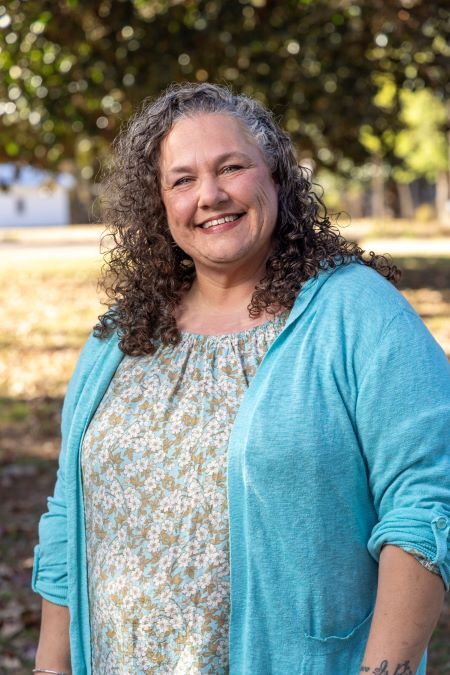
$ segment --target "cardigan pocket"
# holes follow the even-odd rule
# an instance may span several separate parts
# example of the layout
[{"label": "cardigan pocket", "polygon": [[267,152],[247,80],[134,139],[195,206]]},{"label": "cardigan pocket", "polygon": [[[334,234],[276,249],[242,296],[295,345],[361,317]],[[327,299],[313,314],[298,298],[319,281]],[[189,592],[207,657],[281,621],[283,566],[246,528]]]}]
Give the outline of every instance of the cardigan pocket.
[{"label": "cardigan pocket", "polygon": [[333,635],[322,637],[304,634],[305,641],[304,656],[300,675],[310,675],[315,672],[321,675],[333,675],[344,672],[348,675],[358,674],[364,653],[372,619],[373,610],[368,616],[348,633],[342,636]]}]

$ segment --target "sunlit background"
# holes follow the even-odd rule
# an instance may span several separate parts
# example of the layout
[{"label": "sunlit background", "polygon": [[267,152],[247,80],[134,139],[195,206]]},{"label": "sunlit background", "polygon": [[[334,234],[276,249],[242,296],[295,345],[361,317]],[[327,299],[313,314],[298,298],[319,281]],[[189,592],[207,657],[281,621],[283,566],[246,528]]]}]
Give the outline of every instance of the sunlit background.
[{"label": "sunlit background", "polygon": [[[0,487],[2,494],[0,561],[0,673],[28,673],[33,660],[39,619],[39,598],[29,592],[32,549],[36,539],[36,523],[52,487],[59,444],[58,428],[61,400],[78,352],[102,307],[95,287],[101,263],[97,201],[102,167],[107,164],[112,140],[142,99],[155,96],[172,81],[208,81],[227,84],[266,103],[295,140],[299,161],[310,168],[319,193],[347,237],[378,253],[389,253],[404,270],[401,289],[450,357],[450,237],[449,122],[450,10],[447,3],[421,0],[122,0],[10,0],[0,5],[0,286],[2,319],[0,323]],[[450,673],[450,613],[447,608],[432,640],[429,674]]]},{"label": "sunlit background", "polygon": [[[157,95],[169,82],[188,80],[226,83],[267,103],[296,141],[300,160],[310,163],[325,186],[328,206],[349,211],[352,216],[389,216],[430,220],[448,217],[448,72],[450,49],[448,42],[449,11],[445,3],[414,0],[334,0],[240,1],[126,0],[61,1],[12,0],[0,7],[0,162],[15,166],[18,172],[30,165],[52,172],[41,183],[55,189],[59,172],[70,173],[76,179],[70,192],[70,222],[89,222],[96,177],[118,129],[144,97]],[[1,227],[11,225],[2,214]],[[4,186],[11,182],[0,177]]]}]

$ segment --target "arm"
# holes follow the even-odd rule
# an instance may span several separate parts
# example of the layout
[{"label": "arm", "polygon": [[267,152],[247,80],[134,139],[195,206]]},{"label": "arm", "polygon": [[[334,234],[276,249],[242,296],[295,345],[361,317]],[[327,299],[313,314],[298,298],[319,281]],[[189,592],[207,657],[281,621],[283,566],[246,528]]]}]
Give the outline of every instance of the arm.
[{"label": "arm", "polygon": [[[448,444],[448,428],[450,417],[450,371],[448,361],[417,316],[410,312],[401,312],[390,322],[368,361],[363,380],[360,385],[357,407],[357,424],[371,492],[378,518],[368,542],[368,551],[380,563],[376,605],[364,659],[360,672],[376,675],[412,675],[416,672],[439,614],[444,584],[448,589],[450,578],[450,548],[448,544],[450,529],[450,456]],[[413,557],[418,554],[439,572],[441,578],[429,571]]]},{"label": "arm", "polygon": [[[66,457],[75,415],[90,377],[94,372],[96,396],[100,390],[97,385],[103,366],[111,376],[123,356],[118,346],[118,340],[115,333],[105,340],[100,340],[91,335],[83,350],[69,384],[64,403],[62,414],[62,444],[54,495],[48,499],[48,511],[42,516],[39,526],[39,544],[35,549],[32,584],[33,590],[41,595],[43,599],[42,633],[37,654],[39,667],[53,669],[47,662],[49,655],[65,664],[64,672],[70,673],[70,665],[68,639],[69,611],[67,607],[69,602],[68,557],[74,560],[73,554],[68,548],[67,468],[72,469],[72,481],[74,464],[78,468],[78,454],[72,450],[70,458]],[[71,656],[75,663],[78,656],[75,643]],[[69,513],[69,518],[77,515]],[[90,398],[92,393],[88,388]]]},{"label": "arm", "polygon": [[67,511],[66,488],[66,444],[75,408],[85,383],[88,372],[92,369],[93,361],[89,356],[91,350],[95,354],[94,348],[90,349],[91,337],[83,352],[84,358],[80,357],[66,394],[62,414],[62,443],[56,482],[53,496],[48,498],[48,510],[41,518],[39,525],[39,543],[35,548],[32,582],[32,589],[42,596],[42,610],[41,629],[36,658],[36,668],[55,670],[70,673],[69,622],[67,566]]},{"label": "arm", "polygon": [[411,312],[400,312],[389,324],[367,364],[359,389],[356,410],[356,423],[373,503],[378,519],[369,537],[368,550],[375,560],[379,561],[383,548],[392,545],[421,556],[439,572],[446,588],[450,588],[450,549],[449,545],[450,523],[450,459],[448,430],[450,421],[450,368],[446,357],[418,317]]},{"label": "arm", "polygon": [[70,658],[69,633],[69,611],[67,607],[57,605],[43,599],[42,606],[42,616],[40,637],[36,657],[36,668],[48,669],[63,672],[70,675],[71,671]]},{"label": "arm", "polygon": [[413,675],[417,669],[439,616],[443,601],[444,587],[440,577],[428,571],[410,555],[397,546],[386,545],[381,551],[379,563],[379,578],[375,610],[364,658],[359,672],[377,675]]}]

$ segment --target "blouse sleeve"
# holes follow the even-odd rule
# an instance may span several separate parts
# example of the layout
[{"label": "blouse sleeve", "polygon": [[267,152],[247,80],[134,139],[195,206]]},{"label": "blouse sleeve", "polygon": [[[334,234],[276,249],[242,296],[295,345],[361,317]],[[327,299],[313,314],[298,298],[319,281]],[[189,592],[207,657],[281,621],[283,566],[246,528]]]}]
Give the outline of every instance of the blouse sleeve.
[{"label": "blouse sleeve", "polygon": [[439,572],[448,590],[450,580],[450,566],[448,542],[450,526],[450,367],[445,355],[417,315],[411,311],[403,310],[390,321],[368,362],[359,388],[356,406],[356,423],[362,449],[367,465],[370,486],[378,519],[368,542],[368,551],[377,561],[382,547],[387,544],[397,545],[407,551],[422,557]]}]

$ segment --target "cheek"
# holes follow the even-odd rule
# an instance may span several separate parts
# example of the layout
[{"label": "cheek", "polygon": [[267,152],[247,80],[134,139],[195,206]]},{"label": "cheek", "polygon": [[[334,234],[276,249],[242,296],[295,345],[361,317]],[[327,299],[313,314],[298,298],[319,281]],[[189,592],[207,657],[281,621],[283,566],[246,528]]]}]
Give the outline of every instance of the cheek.
[{"label": "cheek", "polygon": [[173,240],[178,247],[188,255],[191,255],[192,241],[192,236],[190,232],[185,228],[172,222],[168,221],[169,231]]},{"label": "cheek", "polygon": [[266,185],[261,185],[256,192],[256,200],[261,211],[264,211],[270,220],[276,220],[278,212],[278,193],[275,185],[271,183],[267,183]]},{"label": "cheek", "polygon": [[171,200],[167,200],[165,204],[167,219],[170,226],[173,227],[181,226],[187,222],[192,216],[192,200],[188,196],[178,195],[176,199]]}]

